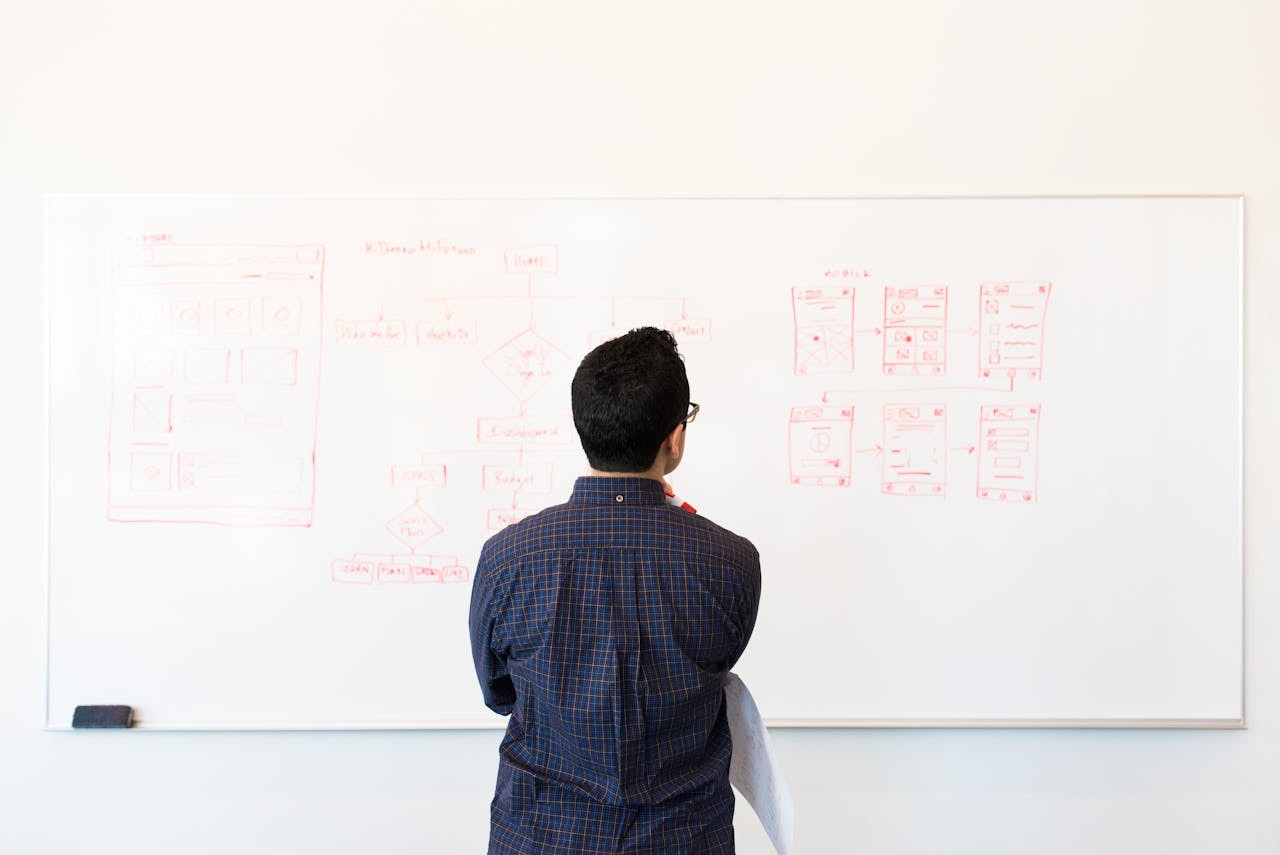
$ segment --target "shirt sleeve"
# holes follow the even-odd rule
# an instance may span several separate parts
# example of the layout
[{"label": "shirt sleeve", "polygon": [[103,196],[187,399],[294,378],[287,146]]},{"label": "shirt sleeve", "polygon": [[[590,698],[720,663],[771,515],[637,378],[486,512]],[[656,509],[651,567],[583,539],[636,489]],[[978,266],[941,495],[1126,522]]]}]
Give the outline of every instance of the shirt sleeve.
[{"label": "shirt sleeve", "polygon": [[757,618],[761,594],[762,575],[758,552],[752,546],[751,551],[752,559],[748,566],[744,568],[744,576],[741,586],[741,595],[735,605],[733,618],[739,635],[739,643],[725,666],[726,671],[730,670],[745,651],[747,645],[752,635]]},{"label": "shirt sleeve", "polygon": [[473,659],[484,702],[492,711],[505,715],[512,713],[516,698],[514,686],[507,668],[506,658],[495,644],[496,616],[499,612],[493,568],[487,544],[479,557],[473,583],[469,617],[469,629]]}]

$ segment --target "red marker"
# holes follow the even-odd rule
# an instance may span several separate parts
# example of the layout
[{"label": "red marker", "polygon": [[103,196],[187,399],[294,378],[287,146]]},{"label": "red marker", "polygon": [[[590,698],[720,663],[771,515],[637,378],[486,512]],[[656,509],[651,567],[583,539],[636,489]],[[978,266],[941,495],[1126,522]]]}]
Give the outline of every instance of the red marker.
[{"label": "red marker", "polygon": [[663,483],[663,488],[669,504],[679,507],[691,513],[697,513],[696,508],[676,495],[670,484],[664,480]]}]

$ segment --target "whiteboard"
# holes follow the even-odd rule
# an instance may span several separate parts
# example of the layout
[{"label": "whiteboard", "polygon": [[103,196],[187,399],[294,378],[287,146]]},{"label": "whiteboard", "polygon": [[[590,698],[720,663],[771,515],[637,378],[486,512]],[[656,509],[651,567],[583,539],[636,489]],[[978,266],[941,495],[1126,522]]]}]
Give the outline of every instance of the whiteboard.
[{"label": "whiteboard", "polygon": [[675,485],[706,516],[750,538],[761,551],[765,588],[756,634],[738,667],[772,724],[833,726],[1242,726],[1241,198],[1144,198],[475,200],[58,196],[47,200],[49,370],[48,727],[67,727],[76,704],[131,704],[142,727],[331,729],[501,726],[480,702],[466,639],[470,579],[482,541],[498,529],[565,498],[585,466],[572,425],[567,390],[578,361],[595,344],[640,324],[668,327],[681,344],[700,411]]}]

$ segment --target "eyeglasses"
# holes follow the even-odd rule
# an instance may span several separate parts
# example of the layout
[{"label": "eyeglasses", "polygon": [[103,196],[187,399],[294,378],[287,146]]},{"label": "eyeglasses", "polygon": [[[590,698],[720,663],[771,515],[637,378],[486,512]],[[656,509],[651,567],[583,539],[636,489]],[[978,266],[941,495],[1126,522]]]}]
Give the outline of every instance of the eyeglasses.
[{"label": "eyeglasses", "polygon": [[686,417],[681,424],[687,425],[690,423],[694,422],[700,410],[700,404],[696,403],[690,402],[690,410]]}]

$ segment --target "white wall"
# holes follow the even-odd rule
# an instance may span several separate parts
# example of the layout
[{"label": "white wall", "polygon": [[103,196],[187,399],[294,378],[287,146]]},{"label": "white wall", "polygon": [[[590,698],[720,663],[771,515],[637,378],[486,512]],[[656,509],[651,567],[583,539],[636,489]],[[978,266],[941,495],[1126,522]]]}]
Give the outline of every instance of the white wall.
[{"label": "white wall", "polygon": [[[1280,361],[1280,85],[1280,5],[1266,0],[1150,0],[850,2],[440,3],[376,0],[348,4],[234,0],[217,3],[8,1],[0,5],[0,402],[0,693],[0,852],[259,853],[482,852],[497,733],[199,734],[43,733],[43,424],[42,193],[63,191],[449,195],[876,195],[1240,192],[1246,194],[1247,732],[785,731],[776,736],[797,800],[801,853],[1276,853],[1280,841],[1280,678],[1273,664],[1280,647],[1280,448],[1280,393],[1272,373]],[[739,849],[747,855],[768,851],[743,806]]]}]

